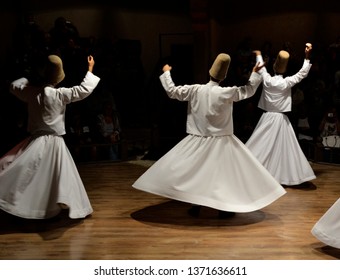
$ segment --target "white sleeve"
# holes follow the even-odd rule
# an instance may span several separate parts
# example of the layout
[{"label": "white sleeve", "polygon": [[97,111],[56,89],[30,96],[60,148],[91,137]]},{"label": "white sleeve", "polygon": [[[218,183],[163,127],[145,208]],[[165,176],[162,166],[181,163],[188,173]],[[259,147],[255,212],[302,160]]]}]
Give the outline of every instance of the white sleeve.
[{"label": "white sleeve", "polygon": [[176,99],[180,101],[187,101],[191,98],[190,97],[193,92],[197,91],[197,86],[195,85],[190,85],[176,86],[172,80],[170,71],[166,71],[159,77],[162,85],[168,96],[172,99]]},{"label": "white sleeve", "polygon": [[28,95],[28,89],[29,81],[25,78],[23,77],[12,82],[10,86],[10,92],[23,101],[27,101]]},{"label": "white sleeve", "polygon": [[60,99],[62,99],[64,104],[66,104],[84,99],[92,93],[98,84],[100,80],[100,78],[95,75],[91,72],[88,71],[84,79],[80,85],[69,88],[58,88],[56,92],[60,94]]},{"label": "white sleeve", "polygon": [[[264,61],[262,55],[256,55],[256,65],[259,61],[260,63],[260,65],[258,66],[260,66],[264,65]],[[263,74],[267,72],[266,69],[265,65],[264,67],[259,70],[258,73],[262,75]]]}]

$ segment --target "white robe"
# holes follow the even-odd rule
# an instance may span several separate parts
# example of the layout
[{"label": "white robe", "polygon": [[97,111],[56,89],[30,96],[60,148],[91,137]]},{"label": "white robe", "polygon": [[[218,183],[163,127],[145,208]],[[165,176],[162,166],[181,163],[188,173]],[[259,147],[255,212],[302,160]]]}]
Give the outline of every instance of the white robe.
[{"label": "white robe", "polygon": [[133,187],[140,190],[173,199],[226,211],[241,212],[250,212],[265,207],[286,193],[282,187],[256,159],[240,140],[233,134],[233,123],[232,116],[233,102],[252,97],[261,81],[261,76],[253,72],[246,86],[238,87],[221,87],[215,82],[211,81],[204,85],[195,85],[175,86],[171,78],[170,72],[166,71],[160,77],[163,86],[169,97],[183,101],[188,101],[187,126],[187,136],[153,165],[140,177],[134,182]]},{"label": "white robe", "polygon": [[22,78],[12,82],[10,90],[17,97],[28,104],[28,130],[32,135],[17,145],[0,159],[0,209],[19,217],[33,219],[43,219],[55,216],[61,211],[61,205],[66,205],[69,209],[69,218],[83,218],[92,213],[93,211],[85,189],[74,162],[62,136],[65,132],[65,112],[67,104],[84,99],[93,92],[100,79],[88,71],[81,85],[68,88],[55,88],[50,86],[40,87],[30,86],[27,79]]},{"label": "white robe", "polygon": [[[281,185],[297,185],[316,178],[314,173],[299,144],[292,126],[287,116],[282,113],[291,111],[292,102],[291,95],[291,88],[307,76],[311,66],[308,60],[304,60],[303,66],[295,75],[285,78],[281,75],[276,75],[271,77],[264,67],[260,72],[263,76],[263,90],[259,102],[258,107],[266,111],[261,117],[251,136],[245,144],[255,156],[263,165],[276,179]],[[257,60],[261,62],[262,60],[261,56],[257,56]]]},{"label": "white robe", "polygon": [[313,227],[311,232],[317,239],[326,244],[335,248],[340,249],[340,199],[338,199],[326,212]]}]

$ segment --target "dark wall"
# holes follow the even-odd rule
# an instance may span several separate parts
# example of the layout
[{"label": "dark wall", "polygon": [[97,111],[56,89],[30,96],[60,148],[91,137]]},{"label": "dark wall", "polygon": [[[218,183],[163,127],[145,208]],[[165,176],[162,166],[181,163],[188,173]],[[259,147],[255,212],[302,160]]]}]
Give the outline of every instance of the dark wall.
[{"label": "dark wall", "polygon": [[[15,101],[8,95],[6,78],[11,79],[8,69],[14,65],[8,54],[13,53],[13,35],[18,25],[27,14],[33,14],[38,25],[45,31],[50,31],[57,16],[64,16],[76,26],[82,38],[93,38],[101,42],[110,44],[110,49],[100,49],[101,53],[105,51],[113,51],[115,55],[110,54],[108,58],[101,61],[99,55],[96,70],[108,83],[109,87],[101,86],[96,100],[90,100],[91,106],[113,94],[126,123],[133,125],[152,125],[156,122],[168,134],[182,136],[185,128],[185,107],[168,100],[160,87],[158,77],[163,62],[168,61],[176,63],[180,68],[174,67],[174,76],[179,83],[205,82],[210,65],[216,54],[222,51],[234,55],[244,39],[250,39],[250,48],[259,48],[267,41],[271,42],[274,55],[285,42],[290,42],[297,57],[302,57],[304,42],[310,41],[317,46],[328,47],[340,35],[339,22],[340,2],[335,0],[327,1],[294,1],[277,2],[265,0],[258,3],[254,1],[194,0],[176,0],[168,2],[164,7],[164,1],[141,1],[133,0],[117,1],[61,0],[57,2],[30,0],[11,2],[0,11],[0,34],[2,43],[0,47],[1,78],[2,76],[1,91],[2,97],[6,96],[8,103],[2,102],[1,109],[9,109]],[[17,115],[13,110],[11,115],[6,114],[5,121]],[[123,55],[117,55],[117,50],[124,50]],[[236,61],[232,56],[232,72]],[[177,118],[171,118],[173,112]]]}]

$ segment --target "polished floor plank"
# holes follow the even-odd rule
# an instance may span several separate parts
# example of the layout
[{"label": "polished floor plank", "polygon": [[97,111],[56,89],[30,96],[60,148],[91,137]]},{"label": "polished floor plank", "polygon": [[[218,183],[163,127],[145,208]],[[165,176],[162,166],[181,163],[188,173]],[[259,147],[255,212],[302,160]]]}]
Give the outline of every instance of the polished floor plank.
[{"label": "polished floor plank", "polygon": [[93,215],[83,220],[70,220],[65,212],[50,220],[25,220],[0,212],[0,259],[16,260],[65,259],[97,259],[136,260],[151,259],[155,260],[182,259],[193,260],[197,259],[278,260],[327,260],[340,259],[340,250],[326,246],[314,238],[310,232],[313,225],[321,216],[340,196],[340,165],[311,163],[318,178],[308,184],[294,188],[287,188],[287,194],[267,207],[255,212],[238,214],[232,218],[224,220],[218,219],[216,210],[204,207],[199,218],[192,218],[186,213],[190,205],[185,203],[171,200],[136,190],[130,186],[148,167],[148,162],[143,166],[140,161],[132,162],[81,163],[78,167],[94,209]]}]

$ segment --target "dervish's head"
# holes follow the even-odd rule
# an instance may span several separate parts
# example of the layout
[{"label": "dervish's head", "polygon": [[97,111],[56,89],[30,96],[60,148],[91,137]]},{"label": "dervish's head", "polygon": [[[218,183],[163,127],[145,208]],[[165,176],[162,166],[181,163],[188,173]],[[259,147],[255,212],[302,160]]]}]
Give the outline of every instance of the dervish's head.
[{"label": "dervish's head", "polygon": [[65,74],[63,69],[63,65],[62,61],[60,57],[56,55],[49,55],[47,59],[47,61],[44,72],[44,77],[46,82],[53,85],[59,84],[65,77]]},{"label": "dervish's head", "polygon": [[231,59],[229,55],[224,53],[220,53],[216,58],[209,71],[209,75],[214,79],[220,81],[222,81],[226,78],[227,74]]},{"label": "dervish's head", "polygon": [[286,72],[290,54],[287,51],[281,50],[278,54],[273,66],[274,72],[277,74],[283,74]]}]

